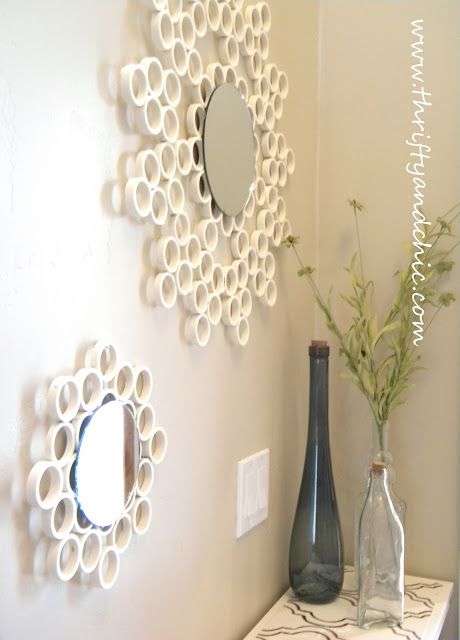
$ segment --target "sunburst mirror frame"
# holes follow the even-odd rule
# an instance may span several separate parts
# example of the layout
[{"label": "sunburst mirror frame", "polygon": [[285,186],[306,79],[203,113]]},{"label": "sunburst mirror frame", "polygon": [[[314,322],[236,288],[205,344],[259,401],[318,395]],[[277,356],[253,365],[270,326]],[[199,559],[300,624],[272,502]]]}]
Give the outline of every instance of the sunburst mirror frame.
[{"label": "sunburst mirror frame", "polygon": [[[149,255],[150,269],[146,286],[146,297],[150,304],[171,308],[180,300],[186,313],[185,338],[189,343],[204,346],[209,342],[212,327],[222,323],[232,343],[245,346],[249,338],[249,320],[255,299],[270,307],[275,304],[277,297],[275,250],[290,232],[282,190],[295,168],[295,157],[282,132],[274,132],[281,118],[289,87],[287,75],[274,64],[268,62],[271,13],[266,1],[244,7],[242,0],[144,0],[147,6],[150,55],[122,68],[120,86],[127,109],[127,121],[134,132],[141,135],[142,146],[137,154],[134,172],[125,185],[125,207],[136,219],[146,222],[152,239]],[[245,208],[234,217],[223,214],[212,199],[204,167],[202,138],[208,102],[215,88],[224,83],[235,86],[247,104],[253,124],[255,152],[255,177]]]}]

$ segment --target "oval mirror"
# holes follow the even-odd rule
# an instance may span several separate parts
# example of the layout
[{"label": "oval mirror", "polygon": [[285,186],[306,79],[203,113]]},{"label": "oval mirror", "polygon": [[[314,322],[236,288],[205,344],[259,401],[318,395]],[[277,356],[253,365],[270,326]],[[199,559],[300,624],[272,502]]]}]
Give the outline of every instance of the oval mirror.
[{"label": "oval mirror", "polygon": [[206,111],[206,116],[204,125],[203,142],[204,166],[211,194],[219,209],[228,216],[235,216],[241,212],[248,201],[250,190],[255,178],[255,153],[252,123],[249,110],[243,98],[235,87],[229,84],[222,84],[217,87],[211,96]]},{"label": "oval mirror", "polygon": [[139,464],[140,451],[139,438],[133,414],[128,406],[117,400],[110,400],[95,411],[85,424],[80,440],[76,461],[75,480],[77,500],[81,509],[88,520],[95,525],[103,527],[113,524],[121,514],[128,503],[135,489]]}]

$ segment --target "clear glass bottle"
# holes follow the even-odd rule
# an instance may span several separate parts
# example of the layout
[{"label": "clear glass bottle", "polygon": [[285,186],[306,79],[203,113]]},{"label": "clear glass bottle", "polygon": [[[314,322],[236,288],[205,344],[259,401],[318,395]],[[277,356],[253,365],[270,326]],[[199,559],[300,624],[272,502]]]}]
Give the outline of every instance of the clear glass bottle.
[{"label": "clear glass bottle", "polygon": [[384,462],[377,461],[372,464],[366,501],[360,518],[359,529],[359,580],[358,623],[359,627],[368,627],[374,624],[381,623],[392,625],[402,622],[404,606],[404,535],[403,528],[390,495],[388,470]]},{"label": "clear glass bottle", "polygon": [[326,603],[335,599],[340,592],[343,583],[344,571],[342,536],[333,480],[329,441],[328,418],[328,364],[329,348],[325,341],[312,341],[309,351],[310,361],[310,393],[308,434],[304,468],[291,537],[289,556],[289,574],[291,586],[298,598],[309,603]]},{"label": "clear glass bottle", "polygon": [[395,473],[393,463],[393,457],[390,452],[388,445],[389,423],[386,422],[379,426],[375,425],[372,434],[372,449],[368,464],[366,467],[365,477],[366,487],[358,496],[356,500],[354,519],[354,552],[355,574],[355,588],[359,589],[359,554],[358,550],[359,530],[359,523],[361,515],[366,499],[369,487],[370,477],[369,471],[373,461],[379,461],[384,463],[388,472],[388,485],[390,494],[394,507],[404,529],[405,527],[406,502],[397,495],[394,488],[395,482]]}]

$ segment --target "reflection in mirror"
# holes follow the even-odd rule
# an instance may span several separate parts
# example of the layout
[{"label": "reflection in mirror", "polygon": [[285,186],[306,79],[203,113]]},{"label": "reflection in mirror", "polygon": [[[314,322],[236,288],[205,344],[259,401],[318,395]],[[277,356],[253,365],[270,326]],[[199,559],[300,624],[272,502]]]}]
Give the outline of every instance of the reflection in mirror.
[{"label": "reflection in mirror", "polygon": [[250,190],[255,178],[255,160],[254,137],[250,114],[247,105],[237,89],[229,84],[221,84],[214,91],[207,106],[203,137],[204,164],[209,187],[214,200],[221,211],[230,216],[235,216],[241,212],[248,201]]},{"label": "reflection in mirror", "polygon": [[79,506],[88,520],[95,525],[102,527],[113,524],[121,514],[129,502],[135,488],[140,455],[139,438],[133,414],[128,406],[116,400],[109,399],[92,414],[80,436],[80,443],[77,455],[75,473],[76,493]]}]

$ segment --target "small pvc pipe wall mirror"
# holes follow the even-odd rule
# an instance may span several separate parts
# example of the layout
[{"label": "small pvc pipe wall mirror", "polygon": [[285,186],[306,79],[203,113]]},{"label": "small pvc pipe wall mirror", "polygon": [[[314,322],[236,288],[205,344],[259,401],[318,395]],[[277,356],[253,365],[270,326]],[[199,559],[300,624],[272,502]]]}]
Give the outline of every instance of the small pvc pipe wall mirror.
[{"label": "small pvc pipe wall mirror", "polygon": [[[150,266],[145,289],[148,304],[170,309],[181,299],[186,312],[185,337],[189,344],[208,345],[213,327],[223,323],[231,343],[246,345],[249,338],[249,318],[256,300],[269,307],[276,303],[275,254],[283,238],[291,233],[282,191],[295,167],[295,157],[283,133],[276,130],[282,117],[289,86],[287,75],[275,64],[268,62],[271,13],[267,2],[259,2],[243,9],[243,0],[191,2],[187,0],[144,0],[149,55],[121,69],[121,96],[125,103],[128,127],[141,136],[141,145],[124,188],[124,204],[127,212],[150,227],[148,234],[153,237],[149,253]],[[221,98],[220,117],[215,108]]]},{"label": "small pvc pipe wall mirror", "polygon": [[166,457],[167,437],[165,431],[156,425],[155,412],[150,400],[152,389],[152,375],[147,367],[120,362],[115,346],[98,341],[86,352],[85,365],[72,376],[58,376],[49,386],[47,408],[50,424],[46,438],[44,458],[36,462],[29,473],[26,489],[28,501],[32,508],[43,512],[42,531],[49,540],[47,563],[50,574],[64,581],[70,580],[78,573],[104,589],[111,588],[118,575],[121,554],[127,549],[133,534],[142,535],[148,530],[151,518],[151,504],[148,496],[153,485],[156,467]]}]

